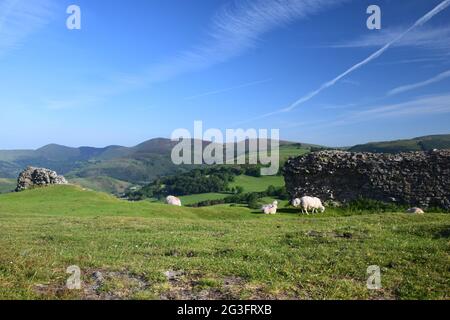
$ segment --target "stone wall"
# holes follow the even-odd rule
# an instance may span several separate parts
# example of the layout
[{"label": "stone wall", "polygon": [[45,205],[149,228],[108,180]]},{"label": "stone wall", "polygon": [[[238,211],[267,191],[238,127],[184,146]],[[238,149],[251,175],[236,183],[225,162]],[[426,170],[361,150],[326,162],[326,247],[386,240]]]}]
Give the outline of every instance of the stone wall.
[{"label": "stone wall", "polygon": [[36,186],[42,186],[54,184],[67,184],[66,179],[62,176],[58,176],[56,172],[45,168],[39,168],[29,167],[21,172],[18,178],[16,192],[22,191],[30,188]]},{"label": "stone wall", "polygon": [[450,150],[435,150],[427,152],[416,152],[392,154],[355,153],[339,151],[325,151],[313,153],[288,160],[284,168],[284,174],[287,190],[292,198],[300,197],[305,195],[316,196],[325,201],[332,200],[343,203],[356,199],[360,197],[426,208],[431,207],[438,207],[450,209]]}]

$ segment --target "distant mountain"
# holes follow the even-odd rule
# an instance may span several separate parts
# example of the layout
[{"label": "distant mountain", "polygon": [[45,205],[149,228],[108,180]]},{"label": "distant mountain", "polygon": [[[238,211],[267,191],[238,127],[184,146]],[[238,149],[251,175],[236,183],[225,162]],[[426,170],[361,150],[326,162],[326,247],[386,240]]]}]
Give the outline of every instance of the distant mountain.
[{"label": "distant mountain", "polygon": [[450,149],[450,133],[445,135],[434,135],[426,136],[410,139],[390,141],[379,142],[375,142],[359,145],[349,148],[349,151],[356,152],[388,153],[394,153],[414,151],[426,151],[436,149]]},{"label": "distant mountain", "polygon": [[116,179],[133,182],[149,181],[160,175],[173,173],[179,168],[170,161],[171,150],[175,143],[168,139],[156,138],[142,143],[134,147],[110,146],[104,148],[84,147],[75,148],[54,144],[50,144],[36,150],[14,150],[0,151],[0,177],[7,178],[16,178],[20,171],[28,165],[49,168],[69,177],[86,178],[97,176],[104,176]]},{"label": "distant mountain", "polygon": [[[65,176],[70,180],[86,182],[86,188],[95,184],[98,189],[107,186],[107,190],[122,190],[125,185],[134,184],[145,184],[159,177],[185,172],[197,167],[193,165],[175,166],[171,160],[171,152],[176,143],[169,139],[157,138],[143,142],[133,147],[127,147],[115,145],[103,148],[85,147],[74,148],[55,144],[50,144],[36,150],[0,150],[0,178],[9,178],[16,179],[21,170],[30,165],[52,169]],[[406,140],[370,143],[349,148],[350,151],[382,152],[394,152],[450,148],[450,135],[435,135]],[[300,155],[322,147],[317,145],[284,141],[280,141],[280,160],[282,165],[287,158]],[[248,154],[237,154],[237,144],[235,143],[235,150],[234,158],[248,157]],[[238,143],[248,151],[250,140]],[[207,146],[211,142],[202,141],[203,147]],[[97,182],[99,176],[103,178],[102,183]]]},{"label": "distant mountain", "polygon": [[[74,148],[55,144],[50,144],[35,150],[12,150],[0,151],[0,178],[16,178],[21,170],[28,166],[35,166],[48,168],[54,170],[70,179],[82,179],[78,181],[86,181],[93,177],[109,177],[119,181],[133,183],[146,183],[158,177],[179,172],[185,172],[196,166],[191,165],[175,166],[170,159],[172,149],[178,143],[164,138],[155,138],[144,142],[132,147],[127,147],[115,145],[103,148],[85,147]],[[280,146],[287,146],[294,143],[282,141]],[[212,142],[202,141],[203,148]],[[247,149],[249,144],[248,140],[242,143]],[[237,150],[237,143],[234,148]]]}]

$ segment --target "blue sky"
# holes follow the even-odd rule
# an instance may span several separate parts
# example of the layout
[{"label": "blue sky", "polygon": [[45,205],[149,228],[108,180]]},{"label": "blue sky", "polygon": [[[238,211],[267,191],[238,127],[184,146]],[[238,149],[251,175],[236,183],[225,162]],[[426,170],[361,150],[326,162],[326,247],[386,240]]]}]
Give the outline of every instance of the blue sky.
[{"label": "blue sky", "polygon": [[[383,1],[341,0],[187,0],[112,0],[107,2],[98,0],[0,0],[0,149],[36,148],[49,143],[79,146],[133,145],[153,137],[169,137],[176,128],[193,129],[194,120],[204,120],[204,128],[279,128],[282,139],[309,142],[335,146],[450,132],[450,8],[448,0],[387,0]],[[81,7],[82,14],[82,30],[66,29],[66,8],[73,3]],[[380,5],[382,13],[382,30],[368,30],[366,8],[372,4]],[[405,34],[417,21],[441,4],[441,8]],[[359,67],[351,69],[391,42],[390,46]]]}]

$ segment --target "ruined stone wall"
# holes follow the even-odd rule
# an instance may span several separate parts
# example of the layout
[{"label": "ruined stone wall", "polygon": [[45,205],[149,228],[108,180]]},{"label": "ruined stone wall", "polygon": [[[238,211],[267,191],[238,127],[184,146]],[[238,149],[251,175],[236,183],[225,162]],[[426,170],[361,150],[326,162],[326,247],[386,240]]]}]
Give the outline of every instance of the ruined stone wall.
[{"label": "ruined stone wall", "polygon": [[284,168],[284,174],[287,190],[292,198],[300,197],[305,195],[316,196],[325,201],[332,200],[343,203],[356,199],[360,197],[421,207],[438,207],[450,209],[450,150],[391,154],[354,153],[339,151],[324,151],[309,154],[288,160]]}]

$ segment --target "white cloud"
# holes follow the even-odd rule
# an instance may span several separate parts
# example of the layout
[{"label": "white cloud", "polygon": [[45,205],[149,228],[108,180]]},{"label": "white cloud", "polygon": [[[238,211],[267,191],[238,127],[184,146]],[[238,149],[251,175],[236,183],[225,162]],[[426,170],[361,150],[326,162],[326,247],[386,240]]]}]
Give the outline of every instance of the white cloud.
[{"label": "white cloud", "polygon": [[[322,11],[351,0],[236,0],[222,7],[212,18],[209,30],[200,44],[179,53],[167,60],[148,67],[140,74],[123,75],[123,79],[113,79],[112,90],[108,90],[102,98],[123,92],[133,87],[138,88],[165,81],[189,72],[197,71],[229,60],[256,46],[263,35],[281,26],[289,24],[296,20],[309,17]],[[115,87],[126,81],[126,89],[122,88],[115,92]],[[86,91],[94,91],[100,99],[98,91],[91,88]],[[60,101],[64,106],[73,104]],[[88,92],[87,97],[93,95]],[[132,83],[128,80],[132,78]]]},{"label": "white cloud", "polygon": [[289,112],[313,98],[325,90],[333,86],[345,77],[381,56],[391,47],[403,39],[412,31],[424,25],[435,16],[450,6],[450,0],[444,0],[418,20],[411,26],[384,45],[383,47],[365,59],[354,65],[333,79],[324,83],[317,89],[300,98],[288,107],[265,114],[251,120],[255,120],[268,117],[277,114]]},{"label": "white cloud", "polygon": [[[406,35],[400,40],[393,45],[397,47],[415,47],[428,49],[448,51],[450,48],[450,27],[446,26],[444,27],[427,27]],[[391,29],[385,28],[376,33],[368,33],[359,39],[327,46],[333,48],[351,48],[374,47],[379,47],[399,37],[406,28],[399,28]]]},{"label": "white cloud", "polygon": [[398,87],[393,89],[388,92],[389,97],[390,96],[414,90],[419,88],[424,87],[437,82],[441,81],[450,77],[450,70],[449,70],[442,73],[441,73],[434,77],[421,82],[416,83]]},{"label": "white cloud", "polygon": [[368,122],[381,119],[392,119],[419,116],[423,119],[423,117],[444,114],[450,114],[450,94],[438,94],[438,95],[419,97],[398,103],[373,105],[361,111],[359,106],[357,109],[355,105],[355,111],[349,111],[344,114],[333,119],[328,119],[312,121],[305,121],[298,123],[292,123],[282,127],[285,129],[300,127],[306,130],[317,130],[339,126],[346,126],[359,123]]},{"label": "white cloud", "polygon": [[207,35],[202,43],[178,54],[173,58],[149,68],[146,77],[148,82],[164,81],[180,74],[205,68],[224,62],[239,55],[256,46],[263,35],[271,30],[299,19],[307,18],[322,11],[351,0],[257,0],[253,1],[245,0],[237,0],[222,7],[212,19]]},{"label": "white cloud", "polygon": [[27,0],[2,0],[0,3],[0,55],[2,55],[13,49],[20,47],[27,38],[48,23],[52,16],[53,6],[52,0],[35,0],[31,1]]},{"label": "white cloud", "polygon": [[386,104],[369,107],[365,110],[351,112],[331,123],[325,126],[345,125],[355,123],[371,121],[377,119],[383,119],[401,117],[408,117],[422,115],[433,115],[450,113],[450,94],[439,94],[441,95],[426,96],[412,99],[404,102],[393,104]]}]

